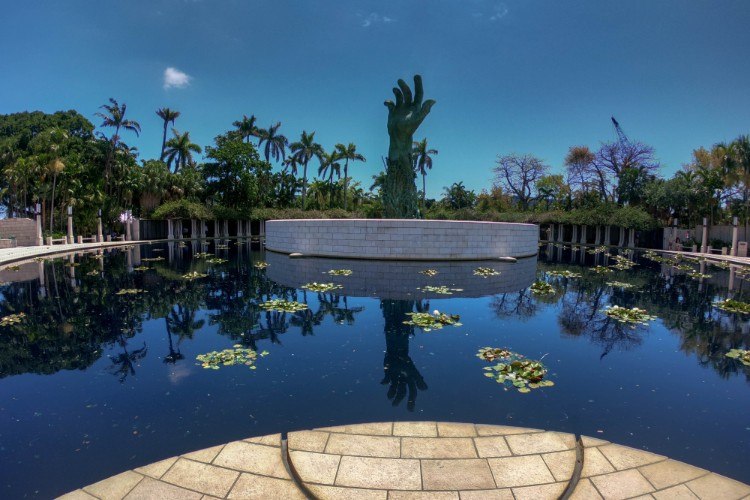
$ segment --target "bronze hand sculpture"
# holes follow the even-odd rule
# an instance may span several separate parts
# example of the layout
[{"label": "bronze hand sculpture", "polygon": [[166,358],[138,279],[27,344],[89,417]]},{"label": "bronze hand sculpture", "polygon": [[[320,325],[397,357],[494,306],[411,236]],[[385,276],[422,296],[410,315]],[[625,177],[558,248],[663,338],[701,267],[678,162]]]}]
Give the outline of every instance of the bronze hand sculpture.
[{"label": "bronze hand sculpture", "polygon": [[395,103],[389,100],[384,103],[388,108],[388,121],[387,125],[390,141],[385,181],[382,190],[382,197],[386,218],[416,218],[418,214],[418,199],[415,181],[416,175],[414,171],[412,157],[413,135],[436,101],[430,99],[423,102],[423,88],[421,75],[414,75],[414,95],[404,80],[398,79],[398,88],[394,87]]}]

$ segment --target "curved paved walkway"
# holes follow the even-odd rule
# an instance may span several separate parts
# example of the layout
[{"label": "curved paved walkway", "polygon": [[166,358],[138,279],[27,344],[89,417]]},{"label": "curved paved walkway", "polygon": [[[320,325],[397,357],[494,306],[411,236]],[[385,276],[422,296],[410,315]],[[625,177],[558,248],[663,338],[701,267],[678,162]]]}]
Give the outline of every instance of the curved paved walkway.
[{"label": "curved paved walkway", "polygon": [[[394,500],[555,499],[565,495],[573,499],[677,498],[722,499],[750,498],[750,486],[662,456],[584,436],[578,441],[570,434],[515,427],[434,422],[386,422],[332,427],[290,433],[285,441],[280,434],[246,439],[170,458],[114,476],[60,497],[66,499],[194,499],[227,498],[258,499],[361,499]],[[577,464],[577,455],[582,454],[583,460]]]}]

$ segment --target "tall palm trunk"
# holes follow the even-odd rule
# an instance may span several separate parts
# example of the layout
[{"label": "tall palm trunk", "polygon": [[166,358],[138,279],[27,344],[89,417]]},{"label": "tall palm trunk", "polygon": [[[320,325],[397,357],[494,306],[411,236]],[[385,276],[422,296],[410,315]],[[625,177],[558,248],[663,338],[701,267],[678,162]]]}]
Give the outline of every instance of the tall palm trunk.
[{"label": "tall palm trunk", "polygon": [[347,210],[348,190],[348,158],[345,162],[344,169],[344,191],[343,195],[344,199],[344,210]]},{"label": "tall palm trunk", "polygon": [[307,180],[307,162],[306,162],[304,163],[303,164],[303,175],[302,198],[302,210],[306,209],[306,202]]},{"label": "tall palm trunk", "polygon": [[422,174],[423,183],[422,198],[422,209],[424,213],[425,208],[425,204],[426,184],[426,173],[423,169]]},{"label": "tall palm trunk", "polygon": [[51,208],[50,213],[49,230],[51,234],[53,230],[54,207],[54,203],[56,186],[56,182],[57,174],[53,174],[53,182],[51,198]]},{"label": "tall palm trunk", "polygon": [[165,152],[166,144],[167,129],[168,127],[168,122],[165,118],[163,128],[163,137],[161,149],[160,161],[163,161]]}]

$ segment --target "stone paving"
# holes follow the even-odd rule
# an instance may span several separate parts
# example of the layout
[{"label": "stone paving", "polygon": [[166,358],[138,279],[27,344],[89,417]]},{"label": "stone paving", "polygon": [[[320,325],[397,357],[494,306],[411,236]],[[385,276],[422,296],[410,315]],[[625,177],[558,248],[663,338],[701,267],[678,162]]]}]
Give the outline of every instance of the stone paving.
[{"label": "stone paving", "polygon": [[[556,499],[564,495],[572,499],[750,499],[750,486],[663,456],[584,436],[579,441],[571,434],[516,427],[440,422],[383,422],[322,428],[289,433],[286,441],[278,434],[245,439],[167,459],[117,475],[64,495],[62,499],[202,499],[221,498],[254,499],[293,499],[453,500]],[[577,462],[579,452],[584,458]]]},{"label": "stone paving", "polygon": [[0,249],[0,265],[13,263],[42,256],[64,253],[77,252],[131,245],[136,244],[151,243],[148,241],[119,241],[112,242],[48,245],[20,247],[16,247],[4,249]]}]

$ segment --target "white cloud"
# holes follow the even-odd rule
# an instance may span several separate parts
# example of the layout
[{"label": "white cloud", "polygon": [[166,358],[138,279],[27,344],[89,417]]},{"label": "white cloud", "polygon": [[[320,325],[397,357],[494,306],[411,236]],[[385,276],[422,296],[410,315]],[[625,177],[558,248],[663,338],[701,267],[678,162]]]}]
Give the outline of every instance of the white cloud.
[{"label": "white cloud", "polygon": [[494,5],[492,14],[489,19],[494,22],[499,20],[505,17],[509,13],[508,8],[506,4],[501,2]]},{"label": "white cloud", "polygon": [[361,26],[366,28],[374,24],[379,23],[387,24],[395,21],[396,20],[387,16],[381,15],[376,12],[372,12],[368,15],[358,14],[358,15],[362,20]]},{"label": "white cloud", "polygon": [[174,67],[168,67],[164,70],[163,81],[163,89],[178,88],[184,88],[190,84],[192,77]]}]

